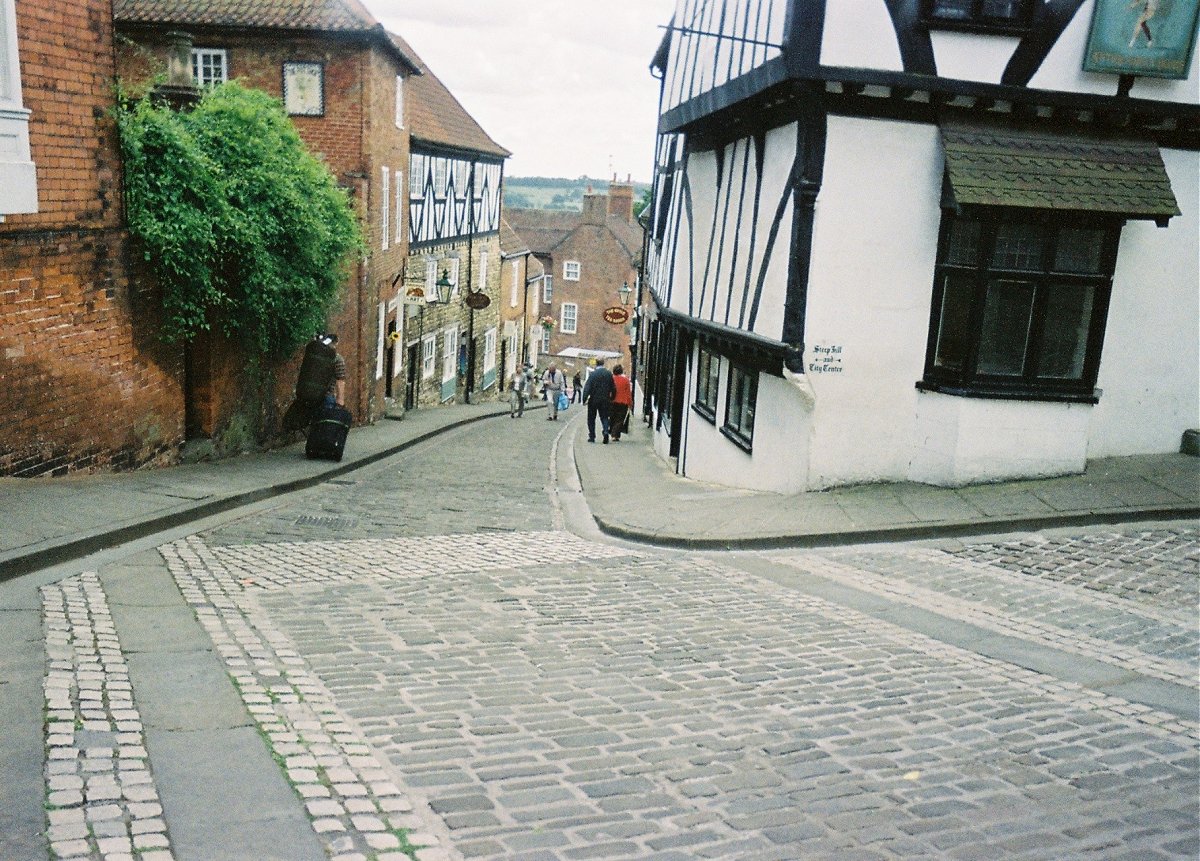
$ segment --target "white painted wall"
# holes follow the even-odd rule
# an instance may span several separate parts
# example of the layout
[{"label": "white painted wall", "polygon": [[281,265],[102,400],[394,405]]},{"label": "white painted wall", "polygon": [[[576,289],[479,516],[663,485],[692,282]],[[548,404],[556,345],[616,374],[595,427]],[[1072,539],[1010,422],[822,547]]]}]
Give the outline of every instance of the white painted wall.
[{"label": "white painted wall", "polygon": [[1042,477],[1082,472],[1086,462],[1088,420],[1093,409],[1092,405],[956,397],[932,392],[920,392],[917,397],[914,442],[909,478],[914,481],[945,486],[955,486],[1016,478]]},{"label": "white painted wall", "polygon": [[934,52],[935,66],[939,77],[995,84],[999,84],[1004,71],[1020,40],[1016,37],[990,34],[979,34],[942,30],[931,30],[930,34]]},{"label": "white painted wall", "polygon": [[[724,436],[719,429],[724,420],[728,391],[729,361],[722,358],[718,401],[715,425],[692,409],[696,390],[693,372],[688,374],[684,436],[685,444],[681,450],[680,473],[692,479],[725,485],[789,494],[805,490],[811,432],[811,416],[803,406],[791,383],[771,375],[760,373],[752,453],[747,453]],[[693,349],[691,369],[697,368],[697,350]]]},{"label": "white painted wall", "polygon": [[1182,215],[1171,219],[1168,229],[1158,228],[1151,222],[1128,222],[1122,230],[1098,383],[1102,394],[1091,421],[1089,457],[1178,451],[1183,429],[1200,427],[1200,187],[1200,153],[1163,149],[1162,154]]},{"label": "white painted wall", "polygon": [[[906,478],[912,446],[916,392],[914,386],[923,373],[940,211],[942,160],[936,126],[833,116],[829,117],[824,178],[817,204],[806,321],[806,372],[815,395],[814,428],[808,485],[812,487]],[[817,351],[839,347],[840,353]]]},{"label": "white painted wall", "polygon": [[899,71],[903,68],[894,26],[883,0],[834,0],[826,3],[820,62],[824,65]]}]

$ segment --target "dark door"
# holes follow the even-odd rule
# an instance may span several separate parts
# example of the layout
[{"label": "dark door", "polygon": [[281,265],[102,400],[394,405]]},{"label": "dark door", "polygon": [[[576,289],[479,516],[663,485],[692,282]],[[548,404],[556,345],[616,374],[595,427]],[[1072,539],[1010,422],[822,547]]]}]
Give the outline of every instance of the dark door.
[{"label": "dark door", "polygon": [[418,398],[419,356],[420,344],[419,342],[408,347],[407,354],[406,379],[404,406],[405,411],[416,408]]},{"label": "dark door", "polygon": [[395,366],[399,354],[394,341],[390,336],[397,331],[397,322],[393,320],[388,323],[387,332],[388,336],[385,341],[387,345],[385,360],[385,396],[389,398],[393,397]]}]

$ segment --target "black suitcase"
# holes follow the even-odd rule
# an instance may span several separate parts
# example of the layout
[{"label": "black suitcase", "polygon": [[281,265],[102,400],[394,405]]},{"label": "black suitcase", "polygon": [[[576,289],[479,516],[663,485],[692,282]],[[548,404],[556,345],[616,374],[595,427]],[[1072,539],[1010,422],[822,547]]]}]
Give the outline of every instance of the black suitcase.
[{"label": "black suitcase", "polygon": [[308,459],[326,459],[336,461],[341,461],[344,451],[346,441],[352,422],[352,415],[346,408],[337,405],[321,409],[316,418],[310,426],[307,438],[305,454]]}]

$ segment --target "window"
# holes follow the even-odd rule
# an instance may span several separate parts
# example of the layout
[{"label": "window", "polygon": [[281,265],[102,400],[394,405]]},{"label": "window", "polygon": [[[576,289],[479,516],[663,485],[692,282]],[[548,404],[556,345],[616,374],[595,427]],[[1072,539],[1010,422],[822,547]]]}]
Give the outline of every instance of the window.
[{"label": "window", "polygon": [[431,257],[425,260],[425,295],[427,301],[434,301],[439,298],[437,283],[438,278],[437,261]]},{"label": "window", "polygon": [[983,29],[1000,32],[1020,31],[1027,28],[1030,18],[1031,0],[923,0],[923,20],[928,26],[939,28]]},{"label": "window", "polygon": [[447,279],[451,286],[451,295],[452,297],[458,294],[460,266],[460,258],[451,258],[448,262],[448,266],[446,267]]},{"label": "window", "polygon": [[404,77],[397,74],[396,79],[395,110],[395,124],[397,128],[404,128]]},{"label": "window", "polygon": [[577,334],[577,324],[578,306],[574,303],[563,303],[561,310],[561,328],[563,334]]},{"label": "window", "polygon": [[553,277],[549,275],[545,275],[543,278],[542,303],[547,305],[551,304],[553,293]]},{"label": "window", "polygon": [[439,197],[443,197],[447,194],[448,178],[448,160],[443,158],[438,158],[434,160],[434,194]]},{"label": "window", "polygon": [[486,374],[495,370],[496,366],[497,328],[491,328],[485,332],[484,340],[483,371]]},{"label": "window", "polygon": [[417,154],[412,154],[410,161],[410,168],[409,191],[410,197],[415,197],[420,198],[423,194],[423,186],[426,168],[425,157]]},{"label": "window", "polygon": [[700,346],[697,367],[697,385],[694,406],[697,412],[715,425],[716,415],[719,384],[720,364],[720,357],[702,346]]},{"label": "window", "polygon": [[225,49],[193,49],[191,53],[193,77],[201,87],[209,87],[224,83],[228,80],[227,63],[227,57]]},{"label": "window", "polygon": [[729,374],[729,387],[726,407],[725,422],[721,432],[738,445],[747,451],[751,450],[752,444],[757,392],[757,374],[731,362]]},{"label": "window", "polygon": [[971,218],[948,211],[944,214],[938,254],[925,373],[920,387],[955,394],[1052,400],[1093,400],[1120,228],[1119,221],[1070,216]]},{"label": "window", "polygon": [[0,0],[0,190],[0,222],[9,214],[38,212],[37,179],[36,166],[32,160],[29,142],[29,123],[30,111],[23,106],[18,36],[16,28],[15,7],[13,0]]},{"label": "window", "polygon": [[433,377],[435,369],[436,347],[436,335],[433,334],[423,337],[422,346],[422,379],[429,379]]},{"label": "window", "polygon": [[550,346],[551,334],[550,329],[543,327],[538,327],[541,331],[541,340],[540,352],[544,354],[550,354]]},{"label": "window", "polygon": [[516,308],[519,303],[519,288],[520,272],[519,261],[515,259],[510,262],[511,280],[511,286],[510,307]]},{"label": "window", "polygon": [[458,331],[457,326],[444,330],[443,339],[443,367],[442,378],[443,382],[455,380],[457,372],[458,346]]},{"label": "window", "polygon": [[285,108],[289,115],[306,116],[324,116],[323,76],[324,66],[317,62],[284,62],[283,67],[283,93]]},{"label": "window", "polygon": [[578,281],[580,277],[580,263],[577,261],[565,261],[563,269],[563,279],[569,281]]},{"label": "window", "polygon": [[381,204],[381,239],[382,249],[386,251],[389,247],[390,231],[389,217],[391,206],[390,177],[391,174],[389,168],[383,166],[381,174],[380,196]]},{"label": "window", "polygon": [[479,260],[479,271],[477,283],[474,288],[477,290],[486,290],[487,286],[487,282],[489,258],[486,250],[481,250]]}]

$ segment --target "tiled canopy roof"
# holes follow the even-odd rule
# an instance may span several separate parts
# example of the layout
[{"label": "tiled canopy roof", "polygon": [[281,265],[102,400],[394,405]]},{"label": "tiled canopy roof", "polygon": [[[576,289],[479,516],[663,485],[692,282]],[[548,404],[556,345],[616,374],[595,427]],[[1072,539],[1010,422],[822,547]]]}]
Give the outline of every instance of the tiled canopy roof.
[{"label": "tiled canopy roof", "polygon": [[357,0],[114,0],[114,16],[118,21],[130,23],[161,23],[221,26],[267,27],[329,31],[365,31],[377,26],[378,22]]},{"label": "tiled canopy roof", "polygon": [[947,123],[941,127],[948,176],[955,203],[1109,213],[1134,218],[1164,221],[1180,212],[1158,148],[1154,144],[1142,141],[1026,131],[1000,127]]},{"label": "tiled canopy roof", "polygon": [[404,39],[394,33],[388,33],[389,38],[396,49],[414,62],[422,74],[407,83],[408,119],[412,136],[419,141],[501,157],[508,157],[512,153],[498,144],[490,137],[439,79],[430,70]]}]

